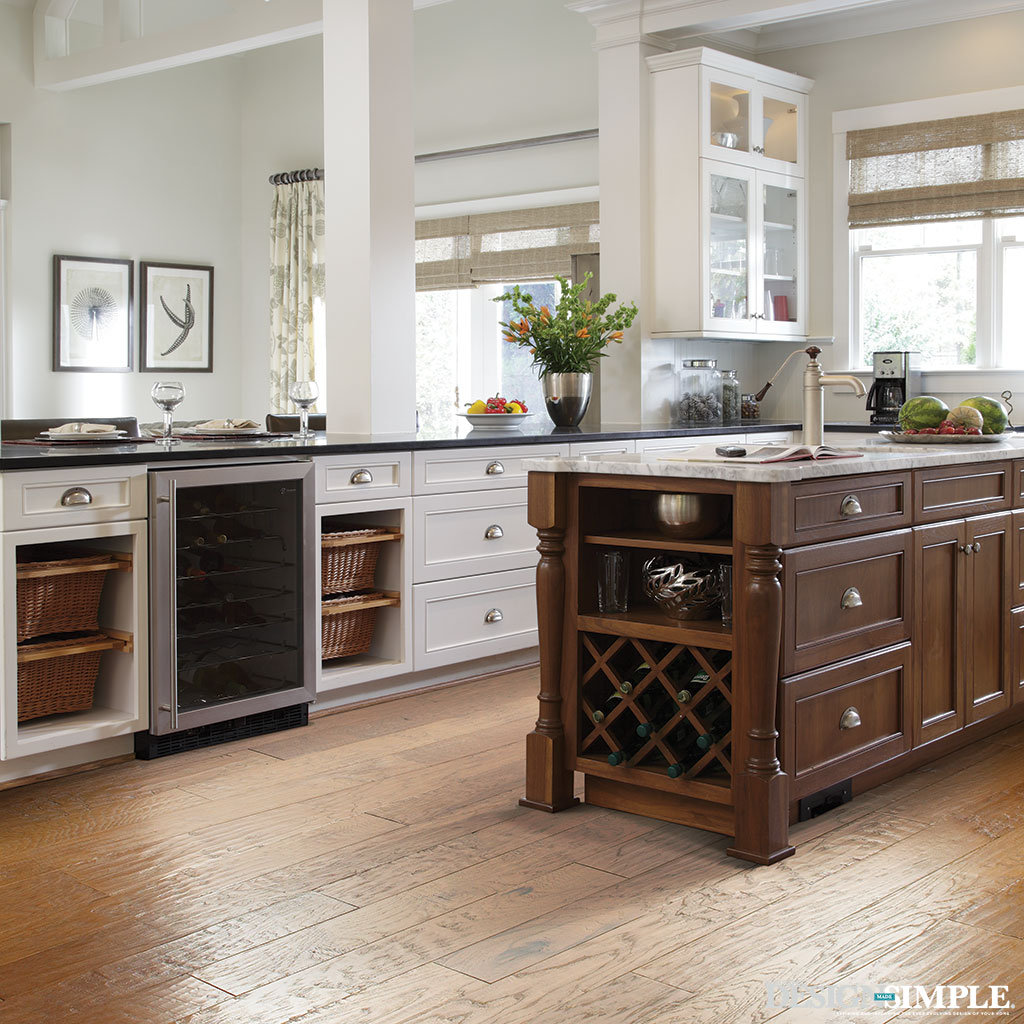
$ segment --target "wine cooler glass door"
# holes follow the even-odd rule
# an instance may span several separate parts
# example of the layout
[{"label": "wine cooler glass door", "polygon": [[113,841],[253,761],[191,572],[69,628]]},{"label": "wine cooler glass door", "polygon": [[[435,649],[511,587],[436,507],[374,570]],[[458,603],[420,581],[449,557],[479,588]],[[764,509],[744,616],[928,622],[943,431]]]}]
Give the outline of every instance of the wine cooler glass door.
[{"label": "wine cooler glass door", "polygon": [[312,467],[304,462],[153,473],[151,477],[153,543],[152,608],[154,657],[151,732],[158,735],[311,701],[315,694],[315,581]]}]

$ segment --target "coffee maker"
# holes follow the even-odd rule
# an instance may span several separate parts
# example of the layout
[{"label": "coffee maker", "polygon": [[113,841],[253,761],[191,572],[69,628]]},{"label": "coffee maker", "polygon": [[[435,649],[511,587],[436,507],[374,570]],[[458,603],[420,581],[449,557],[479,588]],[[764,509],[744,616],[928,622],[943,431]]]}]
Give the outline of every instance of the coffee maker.
[{"label": "coffee maker", "polygon": [[868,393],[866,407],[871,414],[870,423],[893,424],[897,422],[899,410],[905,401],[919,389],[920,372],[911,369],[911,352],[875,352],[873,358],[874,380]]}]

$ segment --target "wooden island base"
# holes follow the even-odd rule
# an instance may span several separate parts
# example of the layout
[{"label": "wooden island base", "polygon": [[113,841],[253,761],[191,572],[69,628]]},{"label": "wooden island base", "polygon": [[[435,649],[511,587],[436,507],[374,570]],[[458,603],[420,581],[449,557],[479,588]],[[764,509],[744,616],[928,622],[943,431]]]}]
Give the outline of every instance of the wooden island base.
[{"label": "wooden island base", "polygon": [[[840,473],[802,479],[793,466],[782,467],[778,480],[738,475],[685,476],[650,463],[651,473],[619,472],[557,459],[552,471],[530,472],[529,517],[539,536],[538,605],[541,658],[538,722],[528,738],[525,806],[554,812],[572,807],[574,772],[583,772],[585,802],[731,836],[730,856],[767,865],[794,854],[788,832],[804,801],[812,814],[879,784],[1024,718],[1020,633],[1024,626],[1024,460],[1003,448],[1000,458],[934,459],[889,472]],[[731,630],[716,619],[680,620],[664,615],[640,590],[640,566],[653,555],[708,567],[725,562],[733,566],[733,623]],[[713,536],[690,541],[660,535],[652,518],[653,495],[662,491],[722,495],[726,509]],[[603,614],[596,609],[599,556],[612,548],[626,552],[631,560],[629,612]]]}]

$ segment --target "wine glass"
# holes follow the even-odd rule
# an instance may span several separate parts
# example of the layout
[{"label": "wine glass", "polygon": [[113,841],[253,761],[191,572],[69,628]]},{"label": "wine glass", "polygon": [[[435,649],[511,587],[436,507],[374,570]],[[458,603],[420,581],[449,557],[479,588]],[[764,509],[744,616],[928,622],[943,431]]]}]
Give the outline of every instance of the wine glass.
[{"label": "wine glass", "polygon": [[319,395],[318,387],[315,381],[294,381],[289,388],[289,397],[294,404],[300,408],[300,429],[297,436],[301,438],[309,438],[314,436],[314,432],[308,427],[309,409],[316,401]]},{"label": "wine glass", "polygon": [[150,392],[152,400],[163,411],[163,433],[160,439],[160,443],[169,446],[180,442],[172,437],[173,421],[173,412],[185,397],[185,390],[182,384],[176,381],[160,381],[153,385]]}]

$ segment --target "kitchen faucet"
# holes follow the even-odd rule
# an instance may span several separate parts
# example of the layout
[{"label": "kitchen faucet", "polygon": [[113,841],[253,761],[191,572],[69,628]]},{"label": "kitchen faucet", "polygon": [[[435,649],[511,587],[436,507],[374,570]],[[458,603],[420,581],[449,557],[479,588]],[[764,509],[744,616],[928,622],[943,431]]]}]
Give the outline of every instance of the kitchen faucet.
[{"label": "kitchen faucet", "polygon": [[[810,357],[803,374],[803,444],[810,446],[817,446],[823,444],[824,404],[824,387],[829,386],[849,385],[857,397],[863,397],[866,393],[863,383],[855,376],[844,374],[826,374],[817,360],[821,350],[813,345],[803,351]],[[791,359],[800,354],[800,349],[790,354],[775,373],[755,397],[760,402]]]}]

